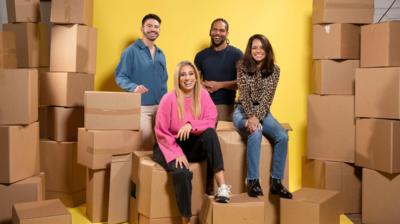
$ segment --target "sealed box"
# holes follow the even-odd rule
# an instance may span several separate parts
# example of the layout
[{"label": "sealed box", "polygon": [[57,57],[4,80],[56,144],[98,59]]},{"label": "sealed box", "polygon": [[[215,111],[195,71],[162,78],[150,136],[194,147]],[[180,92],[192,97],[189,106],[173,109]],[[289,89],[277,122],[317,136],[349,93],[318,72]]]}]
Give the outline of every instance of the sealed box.
[{"label": "sealed box", "polygon": [[16,43],[16,37],[15,33],[7,31],[0,31],[0,68],[17,68]]},{"label": "sealed box", "polygon": [[0,125],[27,125],[38,120],[38,71],[35,69],[0,69]]},{"label": "sealed box", "polygon": [[398,41],[400,38],[400,21],[391,21],[375,24],[366,25],[361,27],[361,56],[360,63],[361,67],[389,67],[400,66],[400,45]]},{"label": "sealed box", "polygon": [[88,90],[94,90],[94,75],[92,74],[77,73],[61,72],[49,72],[40,76],[40,92],[39,103],[41,106],[46,105],[68,107],[82,107],[84,104],[84,92]]},{"label": "sealed box", "polygon": [[397,193],[400,188],[400,174],[387,174],[372,170],[364,168],[363,170],[362,197],[362,223],[378,223],[393,224],[400,223],[400,215],[399,211],[400,203],[400,194]]},{"label": "sealed box", "polygon": [[109,200],[110,178],[110,168],[103,169],[95,170],[87,169],[87,173],[86,186],[87,187],[86,194],[86,215],[88,219],[92,222],[106,222],[108,219],[108,204]]},{"label": "sealed box", "polygon": [[59,199],[54,199],[50,200],[27,202],[14,204],[13,209],[13,223],[24,224],[34,224],[38,223],[43,224],[51,224],[55,223],[60,224],[72,224],[72,219],[71,215]]},{"label": "sealed box", "polygon": [[347,162],[354,162],[355,152],[355,129],[354,106],[354,96],[348,95],[328,95],[324,96],[316,95],[309,95],[308,100],[308,127],[307,131],[308,153],[308,158],[313,159]]},{"label": "sealed box", "polygon": [[360,68],[356,70],[355,111],[355,116],[358,117],[379,118],[392,119],[400,119],[400,101],[398,100],[400,96],[400,67],[389,67],[385,68]]},{"label": "sealed box", "polygon": [[48,107],[48,122],[47,120],[48,126],[48,138],[57,141],[65,142],[66,141],[77,141],[78,129],[79,127],[83,127],[84,123],[84,111],[83,107]]},{"label": "sealed box", "polygon": [[330,23],[339,23],[362,24],[368,24],[373,22],[374,10],[374,0],[313,0],[313,13],[312,18],[313,24]]},{"label": "sealed box", "polygon": [[360,27],[356,25],[351,24],[339,23],[334,24],[320,25],[313,25],[313,59],[360,59]]},{"label": "sealed box", "polygon": [[388,173],[400,173],[400,143],[399,139],[400,135],[400,121],[396,120],[374,119],[357,119],[356,124],[356,153],[355,162],[357,166],[368,168]]},{"label": "sealed box", "polygon": [[48,140],[40,140],[41,171],[46,173],[46,191],[55,191],[60,192],[71,193],[85,190],[85,178],[86,172],[85,168],[77,163],[77,142],[60,142]]},{"label": "sealed box", "polygon": [[316,94],[329,95],[354,95],[355,77],[355,72],[359,65],[359,60],[313,60],[312,85],[312,93]]},{"label": "sealed box", "polygon": [[139,130],[140,126],[140,114],[141,98],[140,94],[134,93],[120,92],[85,91],[85,128],[88,129],[111,130]]},{"label": "sealed box", "polygon": [[40,20],[40,0],[6,0],[6,5],[8,18],[8,22],[10,23],[33,22],[39,22]]},{"label": "sealed box", "polygon": [[281,224],[336,224],[340,223],[340,216],[339,201],[338,192],[334,191],[308,188],[303,188],[293,193],[293,199],[281,199]]},{"label": "sealed box", "polygon": [[38,122],[36,122],[26,126],[0,126],[0,183],[4,183],[6,184],[13,183],[38,174],[40,170],[39,151],[39,126]]},{"label": "sealed box", "polygon": [[93,8],[93,0],[52,0],[51,3],[51,19],[50,17],[52,23],[61,24],[81,24],[89,26],[92,26]]},{"label": "sealed box", "polygon": [[75,24],[76,25],[53,25],[51,34],[50,63],[50,71],[55,72],[71,72],[95,74],[96,64],[97,31],[95,28],[87,26]]}]

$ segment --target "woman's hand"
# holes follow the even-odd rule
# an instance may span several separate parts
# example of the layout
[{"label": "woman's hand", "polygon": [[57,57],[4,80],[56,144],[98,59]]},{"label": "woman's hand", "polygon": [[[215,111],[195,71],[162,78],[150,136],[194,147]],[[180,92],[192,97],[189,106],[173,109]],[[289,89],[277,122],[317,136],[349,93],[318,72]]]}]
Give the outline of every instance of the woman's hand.
[{"label": "woman's hand", "polygon": [[253,133],[255,130],[263,128],[262,127],[260,121],[254,116],[250,117],[247,121],[246,126],[247,130],[251,133]]},{"label": "woman's hand", "polygon": [[177,138],[181,141],[184,141],[188,139],[190,134],[190,132],[192,129],[192,125],[189,123],[187,123],[183,126],[182,126],[178,132],[177,136],[175,137]]},{"label": "woman's hand", "polygon": [[176,161],[176,168],[182,168],[187,167],[185,168],[189,169],[189,163],[185,155],[181,155],[183,156],[179,156],[175,159]]}]

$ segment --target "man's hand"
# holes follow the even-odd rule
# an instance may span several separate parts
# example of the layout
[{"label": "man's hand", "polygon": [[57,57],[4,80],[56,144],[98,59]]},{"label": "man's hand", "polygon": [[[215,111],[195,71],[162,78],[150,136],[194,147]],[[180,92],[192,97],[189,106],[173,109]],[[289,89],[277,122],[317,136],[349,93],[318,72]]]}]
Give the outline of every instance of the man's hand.
[{"label": "man's hand", "polygon": [[189,169],[189,163],[185,155],[181,155],[183,156],[179,156],[175,159],[176,161],[175,166],[176,164],[176,168],[180,167],[181,168],[187,167],[185,168]]},{"label": "man's hand", "polygon": [[176,138],[179,138],[180,141],[184,141],[188,139],[190,134],[190,132],[192,129],[192,125],[190,123],[186,123],[185,125],[181,127],[177,134]]},{"label": "man's hand", "polygon": [[212,93],[219,90],[220,88],[221,90],[221,86],[219,82],[215,81],[211,81],[205,80],[203,83],[203,84],[207,90],[208,92]]},{"label": "man's hand", "polygon": [[142,94],[148,92],[148,90],[145,86],[141,85],[138,85],[134,90],[133,92],[135,93],[139,93]]}]

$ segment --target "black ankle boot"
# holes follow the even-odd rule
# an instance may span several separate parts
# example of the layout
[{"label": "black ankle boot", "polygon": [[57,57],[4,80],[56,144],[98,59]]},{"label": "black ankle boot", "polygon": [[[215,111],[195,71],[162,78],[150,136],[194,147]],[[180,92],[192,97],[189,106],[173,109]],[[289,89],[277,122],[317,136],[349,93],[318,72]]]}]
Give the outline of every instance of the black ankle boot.
[{"label": "black ankle boot", "polygon": [[263,192],[259,182],[259,179],[256,179],[252,180],[248,180],[247,183],[247,192],[250,197],[252,197],[263,196]]},{"label": "black ankle boot", "polygon": [[291,199],[292,197],[292,193],[289,192],[282,184],[280,179],[272,178],[271,176],[270,181],[270,190],[271,194],[279,195],[279,197],[284,198]]}]

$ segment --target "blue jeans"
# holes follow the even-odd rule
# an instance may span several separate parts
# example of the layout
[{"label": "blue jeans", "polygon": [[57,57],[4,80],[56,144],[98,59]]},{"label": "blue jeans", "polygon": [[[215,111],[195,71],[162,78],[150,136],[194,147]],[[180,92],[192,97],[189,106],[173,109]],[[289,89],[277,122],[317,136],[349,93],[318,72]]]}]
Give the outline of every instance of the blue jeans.
[{"label": "blue jeans", "polygon": [[276,178],[282,180],[284,176],[285,163],[287,154],[288,146],[288,135],[286,131],[280,124],[272,115],[270,111],[262,121],[262,130],[258,129],[252,133],[249,133],[246,129],[245,125],[247,117],[243,108],[239,103],[235,109],[233,115],[233,123],[235,127],[239,130],[240,134],[244,135],[247,139],[247,180],[259,179],[259,166],[261,142],[263,135],[268,139],[273,147],[272,163],[271,168],[271,177]]}]

